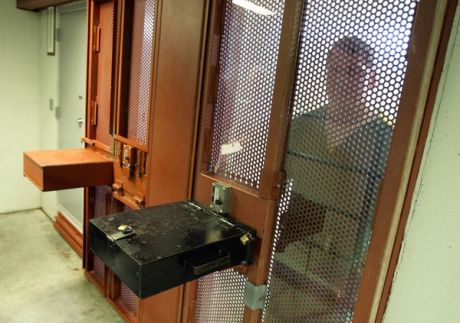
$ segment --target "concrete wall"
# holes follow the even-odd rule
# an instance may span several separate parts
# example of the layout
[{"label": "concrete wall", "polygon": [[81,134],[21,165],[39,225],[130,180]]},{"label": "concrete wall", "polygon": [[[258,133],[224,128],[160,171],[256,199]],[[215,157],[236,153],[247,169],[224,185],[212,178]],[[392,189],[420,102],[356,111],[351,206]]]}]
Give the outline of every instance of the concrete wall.
[{"label": "concrete wall", "polygon": [[458,303],[460,286],[460,118],[460,46],[459,9],[457,15],[438,95],[429,137],[408,223],[405,234],[404,242],[392,290],[384,321],[386,323],[430,323],[434,322],[451,323],[460,322],[460,307]]},{"label": "concrete wall", "polygon": [[10,0],[0,0],[0,137],[0,213],[40,207],[40,193],[28,180],[23,177],[22,162],[22,151],[39,149],[39,124],[40,120],[39,113],[40,96],[39,75],[39,14],[16,9],[16,1]]}]

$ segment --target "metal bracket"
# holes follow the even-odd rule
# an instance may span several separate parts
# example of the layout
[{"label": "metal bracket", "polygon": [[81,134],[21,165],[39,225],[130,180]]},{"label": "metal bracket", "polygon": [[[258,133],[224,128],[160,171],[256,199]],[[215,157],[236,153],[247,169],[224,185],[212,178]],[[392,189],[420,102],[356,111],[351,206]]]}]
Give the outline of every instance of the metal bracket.
[{"label": "metal bracket", "polygon": [[114,243],[119,240],[127,238],[134,235],[135,233],[133,229],[130,226],[126,225],[120,225],[117,232],[113,234],[107,236],[109,241],[110,241],[113,243]]},{"label": "metal bracket", "polygon": [[265,305],[267,294],[268,289],[267,285],[260,285],[256,286],[249,281],[247,281],[245,286],[244,297],[244,304],[252,310],[256,310],[263,309]]},{"label": "metal bracket", "polygon": [[212,192],[211,204],[210,206],[213,211],[220,214],[228,214],[230,210],[231,187],[219,182],[213,183]]}]

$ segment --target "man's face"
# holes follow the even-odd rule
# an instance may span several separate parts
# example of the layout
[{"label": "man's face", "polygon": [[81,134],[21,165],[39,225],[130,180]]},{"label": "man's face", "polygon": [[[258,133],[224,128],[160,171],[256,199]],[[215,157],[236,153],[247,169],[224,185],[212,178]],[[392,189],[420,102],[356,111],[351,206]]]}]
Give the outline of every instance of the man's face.
[{"label": "man's face", "polygon": [[369,71],[365,57],[361,54],[351,54],[339,49],[332,49],[328,57],[326,65],[326,91],[329,98],[330,102],[338,104],[343,103],[345,109],[347,104],[355,103],[363,98],[363,94],[368,81],[370,82],[368,75]]}]

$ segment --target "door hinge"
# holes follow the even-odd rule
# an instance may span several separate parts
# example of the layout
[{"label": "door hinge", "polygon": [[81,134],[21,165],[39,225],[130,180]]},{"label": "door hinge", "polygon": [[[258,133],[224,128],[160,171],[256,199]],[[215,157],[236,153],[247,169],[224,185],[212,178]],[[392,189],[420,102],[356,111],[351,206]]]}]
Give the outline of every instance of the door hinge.
[{"label": "door hinge", "polygon": [[260,285],[256,286],[249,281],[247,281],[245,286],[244,297],[244,304],[248,307],[253,310],[260,310],[264,309],[266,301],[268,289],[268,285]]},{"label": "door hinge", "polygon": [[93,51],[97,52],[98,54],[100,51],[101,33],[101,28],[98,24],[97,26],[94,26],[94,30],[93,47]]},{"label": "door hinge", "polygon": [[91,103],[91,119],[90,119],[92,127],[97,125],[98,113],[98,102],[95,100],[94,99]]}]

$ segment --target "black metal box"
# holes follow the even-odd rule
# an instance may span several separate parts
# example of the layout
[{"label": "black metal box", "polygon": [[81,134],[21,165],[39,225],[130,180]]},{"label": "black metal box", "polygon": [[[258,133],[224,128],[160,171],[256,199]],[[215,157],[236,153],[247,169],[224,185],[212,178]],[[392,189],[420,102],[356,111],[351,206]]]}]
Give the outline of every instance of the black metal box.
[{"label": "black metal box", "polygon": [[120,213],[104,217],[100,217],[90,220],[90,248],[139,298],[145,298],[160,292],[198,278],[212,272],[245,263],[251,263],[254,247],[254,230],[192,202],[188,201]]}]

